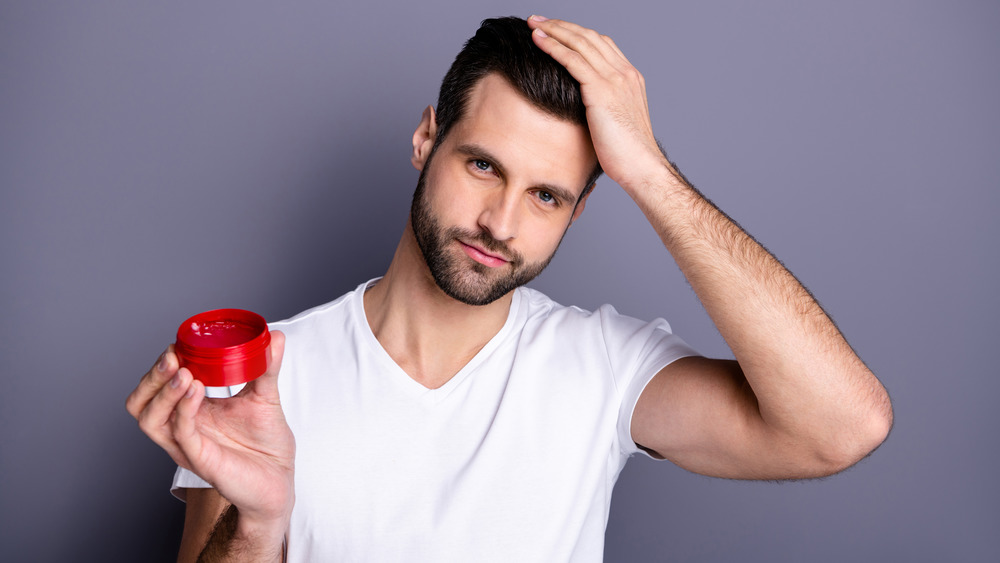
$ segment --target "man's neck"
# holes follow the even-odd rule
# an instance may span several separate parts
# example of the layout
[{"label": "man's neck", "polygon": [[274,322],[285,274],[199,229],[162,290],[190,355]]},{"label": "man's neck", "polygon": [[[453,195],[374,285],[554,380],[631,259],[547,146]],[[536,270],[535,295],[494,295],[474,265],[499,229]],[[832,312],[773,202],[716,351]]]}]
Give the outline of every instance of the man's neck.
[{"label": "man's neck", "polygon": [[506,322],[512,300],[511,292],[491,304],[483,306],[466,305],[446,295],[436,284],[427,267],[408,223],[385,276],[365,293],[364,302],[367,321],[377,339],[393,360],[414,380],[430,389],[441,387],[457,373],[497,334]]}]

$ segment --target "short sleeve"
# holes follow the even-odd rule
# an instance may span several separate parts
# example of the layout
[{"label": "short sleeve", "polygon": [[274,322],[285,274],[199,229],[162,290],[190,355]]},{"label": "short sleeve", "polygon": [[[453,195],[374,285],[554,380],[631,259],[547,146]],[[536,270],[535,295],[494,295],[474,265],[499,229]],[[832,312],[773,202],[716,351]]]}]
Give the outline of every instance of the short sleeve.
[{"label": "short sleeve", "polygon": [[202,479],[192,472],[179,466],[175,472],[170,492],[174,496],[179,499],[186,502],[185,493],[184,489],[191,488],[213,488],[210,484]]},{"label": "short sleeve", "polygon": [[599,310],[605,342],[616,386],[621,397],[617,427],[619,442],[623,454],[646,453],[635,444],[631,436],[631,422],[634,409],[639,397],[651,379],[662,369],[677,359],[700,355],[673,332],[668,322],[661,318],[648,322],[619,314],[611,305],[604,305]]}]

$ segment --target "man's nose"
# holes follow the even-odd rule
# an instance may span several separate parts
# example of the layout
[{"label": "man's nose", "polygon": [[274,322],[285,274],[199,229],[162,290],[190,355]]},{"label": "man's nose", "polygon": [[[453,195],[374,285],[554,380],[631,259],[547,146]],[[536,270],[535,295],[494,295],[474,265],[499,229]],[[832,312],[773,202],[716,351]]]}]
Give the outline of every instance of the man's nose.
[{"label": "man's nose", "polygon": [[487,197],[484,207],[479,217],[479,226],[485,230],[496,240],[505,241],[516,237],[519,220],[520,206],[520,199],[517,195],[516,190],[508,189],[498,189]]}]

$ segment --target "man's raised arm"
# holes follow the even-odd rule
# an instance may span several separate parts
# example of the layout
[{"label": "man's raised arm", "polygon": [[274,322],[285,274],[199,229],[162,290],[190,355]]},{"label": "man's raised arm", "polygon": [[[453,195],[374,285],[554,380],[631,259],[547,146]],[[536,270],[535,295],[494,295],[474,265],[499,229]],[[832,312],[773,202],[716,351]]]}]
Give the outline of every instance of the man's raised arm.
[{"label": "man's raised arm", "polygon": [[639,398],[632,420],[632,437],[639,445],[690,470],[704,474],[734,478],[800,478],[827,475],[846,468],[867,455],[884,440],[892,424],[892,409],[886,390],[861,361],[810,293],[763,247],[692,187],[663,155],[653,135],[643,79],[610,38],[568,22],[534,17],[528,19],[536,45],[563,65],[580,83],[591,135],[600,164],[609,177],[623,187],[642,210],[681,269],[736,358],[736,362],[698,358],[679,359],[656,375]]}]

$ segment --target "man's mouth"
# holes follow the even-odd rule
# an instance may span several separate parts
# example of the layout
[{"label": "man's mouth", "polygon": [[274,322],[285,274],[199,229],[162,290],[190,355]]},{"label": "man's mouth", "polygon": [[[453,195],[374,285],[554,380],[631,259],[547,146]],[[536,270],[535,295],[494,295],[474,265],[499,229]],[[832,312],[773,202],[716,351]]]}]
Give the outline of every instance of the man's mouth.
[{"label": "man's mouth", "polygon": [[460,240],[458,241],[462,249],[469,257],[478,262],[489,267],[494,268],[506,265],[509,261],[502,256],[491,253],[480,247],[475,245],[471,245]]}]

